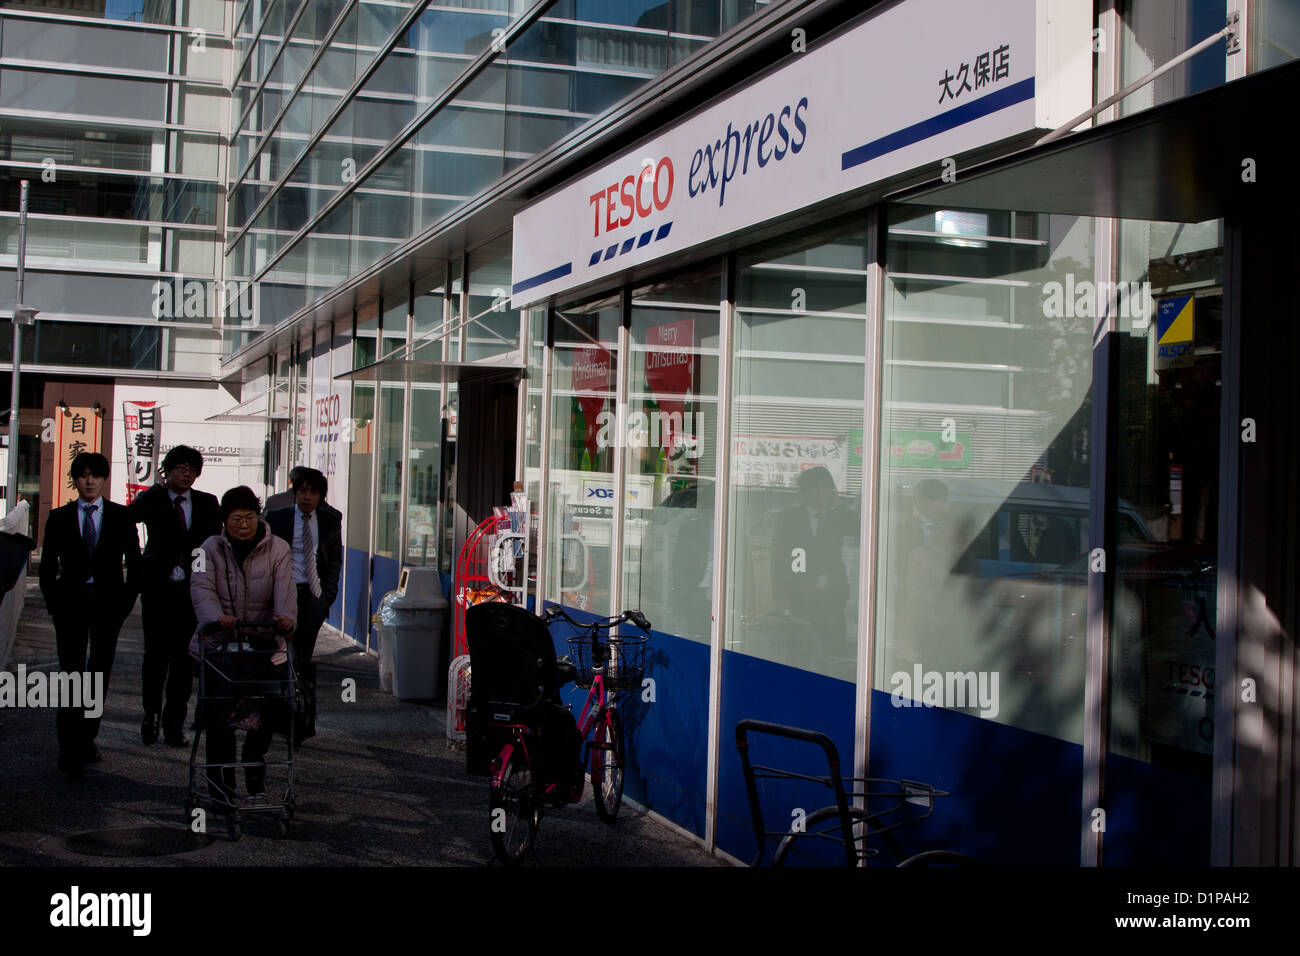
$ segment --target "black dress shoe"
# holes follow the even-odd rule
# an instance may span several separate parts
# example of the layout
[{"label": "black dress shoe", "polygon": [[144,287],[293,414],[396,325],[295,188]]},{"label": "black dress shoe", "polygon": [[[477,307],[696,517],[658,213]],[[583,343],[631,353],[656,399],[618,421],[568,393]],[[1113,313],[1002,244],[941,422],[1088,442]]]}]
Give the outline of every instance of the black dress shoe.
[{"label": "black dress shoe", "polygon": [[167,732],[164,737],[164,741],[168,746],[177,747],[185,747],[190,743],[189,738],[181,731]]},{"label": "black dress shoe", "polygon": [[157,741],[159,734],[159,720],[157,716],[151,716],[147,715],[143,720],[141,726],[141,736],[143,744],[147,746],[152,744]]},{"label": "black dress shoe", "polygon": [[64,754],[60,754],[57,763],[58,769],[68,775],[69,779],[74,780],[81,780],[84,776],[84,767],[82,761]]}]

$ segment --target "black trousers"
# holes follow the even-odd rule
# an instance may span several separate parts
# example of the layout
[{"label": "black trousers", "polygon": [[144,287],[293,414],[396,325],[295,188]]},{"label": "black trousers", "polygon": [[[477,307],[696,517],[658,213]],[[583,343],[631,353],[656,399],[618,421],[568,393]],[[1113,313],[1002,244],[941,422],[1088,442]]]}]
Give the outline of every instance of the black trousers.
[{"label": "black trousers", "polygon": [[328,606],[312,595],[309,586],[304,583],[297,586],[298,608],[297,624],[292,642],[295,666],[303,692],[304,713],[299,714],[297,722],[297,740],[312,736],[315,732],[316,692],[316,670],[311,661],[320,629],[328,613]]},{"label": "black trousers", "polygon": [[[215,721],[207,730],[207,760],[209,764],[234,763],[236,751],[235,730]],[[267,720],[260,729],[247,731],[240,761],[244,763],[256,763],[264,760],[273,740],[273,732]],[[227,799],[235,793],[235,768],[222,768],[219,774],[211,770],[208,775],[210,785],[224,789]],[[248,793],[254,795],[265,790],[266,766],[251,766],[244,769]]]},{"label": "black trousers", "polygon": [[[272,744],[276,732],[288,733],[287,709],[283,701],[274,697],[266,697],[286,675],[286,668],[271,665],[269,658],[262,654],[209,658],[202,692],[207,696],[199,703],[199,722],[207,738],[206,749],[208,764],[234,763],[236,750],[236,729],[230,726],[228,718],[238,699],[247,694],[257,694],[256,710],[261,714],[260,727],[246,731],[240,762],[247,764],[258,764],[263,761]],[[229,802],[235,794],[235,768],[209,769],[207,776],[217,795],[224,794]],[[266,768],[262,765],[245,767],[245,777],[248,794],[253,795],[265,791]]]},{"label": "black trousers", "polygon": [[142,618],[145,648],[142,678],[142,702],[145,716],[161,715],[161,727],[166,734],[180,734],[183,730],[193,685],[193,662],[189,655],[189,644],[197,626],[187,580],[151,588],[141,596]]},{"label": "black trousers", "polygon": [[[93,585],[78,585],[67,589],[60,601],[60,607],[52,609],[60,671],[67,673],[102,673],[102,693],[106,696],[119,633],[124,619],[120,617],[121,595],[114,592],[102,592]],[[85,717],[85,708],[60,707],[56,716],[56,728],[60,754],[78,760],[85,760],[99,731],[100,717]]]},{"label": "black trousers", "polygon": [[295,664],[299,671],[303,671],[303,665],[310,663],[312,658],[319,631],[329,613],[329,607],[323,605],[323,601],[313,596],[308,585],[304,583],[297,585],[297,624],[293,637]]}]

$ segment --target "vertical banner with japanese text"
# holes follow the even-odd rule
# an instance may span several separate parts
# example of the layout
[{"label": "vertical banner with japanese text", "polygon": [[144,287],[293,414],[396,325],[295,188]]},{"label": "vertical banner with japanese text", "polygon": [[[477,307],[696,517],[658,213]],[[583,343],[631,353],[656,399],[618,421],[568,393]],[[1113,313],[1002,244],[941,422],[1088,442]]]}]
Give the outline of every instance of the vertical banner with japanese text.
[{"label": "vertical banner with japanese text", "polygon": [[124,503],[130,504],[138,494],[148,489],[157,479],[157,467],[158,403],[154,401],[144,402],[124,401],[123,406],[124,428],[127,477]]},{"label": "vertical banner with japanese text", "polygon": [[68,473],[72,460],[82,452],[102,452],[102,420],[93,407],[68,407],[55,417],[57,422],[55,447],[53,507],[59,507],[77,497],[76,489]]}]

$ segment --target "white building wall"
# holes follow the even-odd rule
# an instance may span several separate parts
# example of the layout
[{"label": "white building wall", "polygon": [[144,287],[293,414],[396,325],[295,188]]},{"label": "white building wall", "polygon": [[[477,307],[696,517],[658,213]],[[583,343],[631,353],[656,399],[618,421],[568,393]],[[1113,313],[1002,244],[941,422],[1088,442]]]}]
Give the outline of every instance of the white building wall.
[{"label": "white building wall", "polygon": [[[160,402],[158,448],[158,461],[162,460],[168,450],[181,443],[198,449],[204,458],[204,469],[194,487],[219,497],[231,487],[246,484],[261,493],[265,427],[263,422],[237,423],[209,423],[206,419],[234,406],[239,399],[217,384],[160,383],[119,379],[114,386],[114,415],[120,417],[123,401],[155,401]],[[125,447],[122,430],[114,429],[114,447],[105,450],[111,464],[110,499],[124,501],[127,471]]]}]

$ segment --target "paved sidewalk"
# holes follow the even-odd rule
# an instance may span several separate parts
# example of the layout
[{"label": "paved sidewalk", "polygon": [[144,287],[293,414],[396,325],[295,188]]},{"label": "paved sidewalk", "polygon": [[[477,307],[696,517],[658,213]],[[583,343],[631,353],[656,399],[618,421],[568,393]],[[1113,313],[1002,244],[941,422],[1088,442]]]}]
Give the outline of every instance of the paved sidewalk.
[{"label": "paved sidewalk", "polygon": [[[488,837],[487,779],[465,775],[463,754],[445,741],[442,708],[400,702],[379,689],[376,658],[327,626],[317,644],[319,700],[318,733],[298,754],[296,769],[299,802],[291,836],[276,840],[269,820],[249,819],[242,841],[230,843],[219,820],[209,827],[217,839],[206,848],[174,856],[127,860],[76,855],[62,845],[69,835],[109,827],[183,823],[190,748],[143,747],[139,738],[142,637],[138,606],[122,630],[98,743],[104,762],[87,767],[84,780],[72,782],[55,768],[57,752],[53,711],[0,708],[0,865],[17,866],[146,864],[166,866],[495,865]],[[582,804],[546,815],[531,865],[726,866],[677,832],[625,806],[613,827],[599,823],[588,791]],[[13,654],[7,668],[57,665],[53,628],[33,578],[30,583]],[[357,679],[357,703],[343,703],[338,688],[347,676]]]}]

